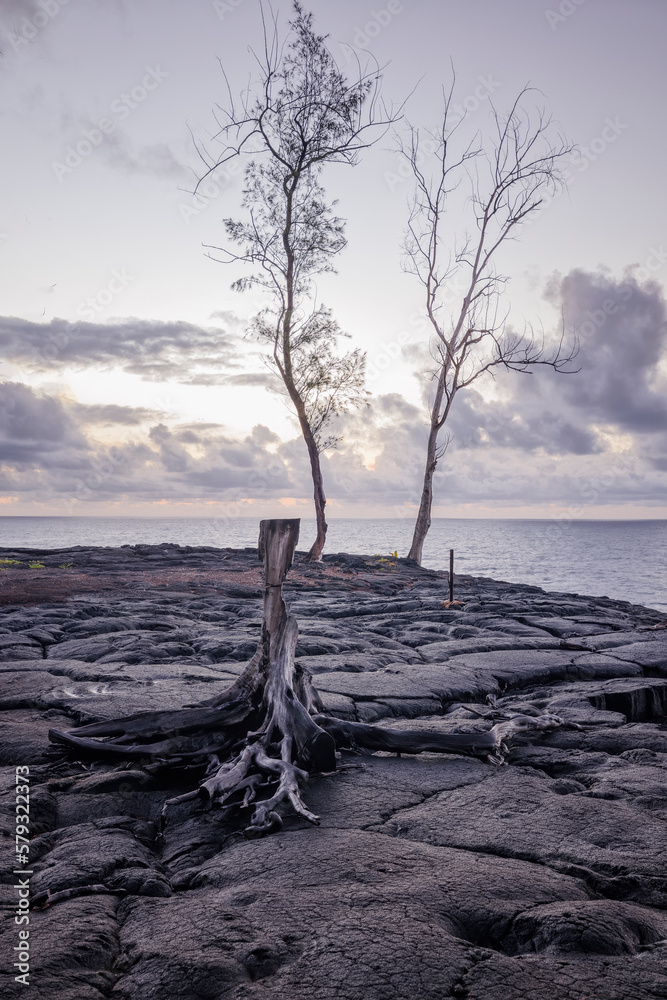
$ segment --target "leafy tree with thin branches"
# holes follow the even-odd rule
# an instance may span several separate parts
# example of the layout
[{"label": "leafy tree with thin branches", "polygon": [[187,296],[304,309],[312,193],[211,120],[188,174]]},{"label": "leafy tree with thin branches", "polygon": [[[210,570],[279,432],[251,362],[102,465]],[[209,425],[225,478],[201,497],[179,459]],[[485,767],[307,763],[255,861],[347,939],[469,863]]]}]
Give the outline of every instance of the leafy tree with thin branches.
[{"label": "leafy tree with thin branches", "polygon": [[297,418],[308,452],[313,484],[317,534],[307,558],[320,561],[326,537],[325,494],[320,455],[326,449],[336,446],[338,438],[328,430],[335,416],[365,402],[365,355],[358,348],[341,355],[335,349],[342,332],[329,309],[316,303],[314,277],[334,270],[334,259],[345,248],[344,220],[335,214],[335,202],[328,202],[322,184],[323,169],[330,164],[356,164],[362,151],[375,143],[393,119],[379,100],[380,71],[362,72],[350,84],[326,46],[326,38],[314,32],[312,16],[296,1],[287,44],[280,46],[275,19],[270,32],[263,15],[264,47],[260,56],[255,55],[259,76],[248,88],[237,107],[229,87],[227,105],[215,110],[219,129],[214,138],[223,150],[213,158],[199,145],[207,169],[199,184],[234,157],[246,156],[242,205],[245,212],[243,219],[225,219],[225,232],[234,249],[211,247],[226,262],[250,265],[252,270],[232,284],[240,292],[256,286],[267,294],[269,302],[252,323],[252,332],[269,347],[268,362],[280,378]]}]

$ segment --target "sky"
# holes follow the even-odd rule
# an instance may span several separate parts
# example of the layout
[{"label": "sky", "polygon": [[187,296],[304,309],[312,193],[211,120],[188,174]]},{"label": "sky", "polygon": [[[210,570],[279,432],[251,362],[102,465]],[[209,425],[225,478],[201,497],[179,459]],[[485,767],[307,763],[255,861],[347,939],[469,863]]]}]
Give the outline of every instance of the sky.
[{"label": "sky", "polygon": [[[241,92],[252,79],[262,40],[260,0],[0,0],[0,110],[4,147],[0,211],[0,512],[5,515],[312,516],[312,492],[306,451],[295,420],[248,330],[263,301],[258,293],[231,290],[242,270],[213,260],[205,247],[224,245],[224,218],[241,216],[243,163],[220,170],[194,195],[203,167],[197,148],[214,149],[214,106]],[[467,112],[461,136],[477,134],[487,143],[493,107],[502,115],[527,84],[526,106],[545,109],[572,146],[565,186],[501,253],[500,266],[508,278],[503,306],[513,329],[533,328],[549,342],[562,331],[580,343],[576,375],[501,373],[457,395],[448,426],[450,442],[435,479],[434,515],[461,517],[667,518],[667,237],[663,188],[667,141],[664,124],[666,6],[662,0],[468,0],[377,0],[377,4],[306,2],[341,69],[352,75],[369,58],[382,68],[382,96],[401,118],[355,166],[329,166],[322,184],[346,225],[347,246],[336,261],[337,273],[318,277],[316,294],[367,357],[368,406],[342,416],[336,428],[341,444],[322,456],[329,517],[414,517],[419,498],[428,423],[428,344],[420,284],[402,268],[401,246],[412,188],[395,144],[407,126],[435,128],[455,70],[454,104]],[[469,202],[459,197],[447,219],[452,246],[470,230]],[[282,38],[286,35],[290,4],[273,2]]]}]

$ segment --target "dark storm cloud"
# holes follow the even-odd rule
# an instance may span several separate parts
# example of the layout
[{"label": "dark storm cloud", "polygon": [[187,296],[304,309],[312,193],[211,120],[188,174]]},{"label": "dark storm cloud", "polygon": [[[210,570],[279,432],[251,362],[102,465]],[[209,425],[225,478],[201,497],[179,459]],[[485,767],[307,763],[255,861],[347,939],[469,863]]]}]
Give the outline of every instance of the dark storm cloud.
[{"label": "dark storm cloud", "polygon": [[511,399],[488,402],[475,390],[464,392],[455,402],[448,425],[452,438],[452,446],[458,449],[468,449],[497,447],[531,453],[539,450],[552,455],[583,455],[597,453],[602,449],[596,432],[586,426],[556,400],[550,400],[538,391],[540,374],[533,377],[538,380],[535,385],[526,383],[530,376],[516,376],[511,383],[512,391]]},{"label": "dark storm cloud", "polygon": [[296,488],[308,490],[308,479],[294,465],[294,456],[300,456],[300,449],[288,443],[279,448],[280,438],[265,425],[256,425],[244,439],[232,439],[221,433],[214,433],[205,443],[205,455],[198,459],[196,465],[191,465],[189,477],[194,487],[213,491],[232,487],[243,488],[253,496],[277,497]]},{"label": "dark storm cloud", "polygon": [[[252,496],[276,497],[296,488],[288,460],[268,449],[280,440],[266,426],[258,425],[243,439],[231,439],[218,424],[168,425],[161,421],[151,428],[142,446],[121,446],[116,450],[122,461],[123,482],[103,482],[88,499],[118,499],[118,492],[150,500],[158,498],[176,499],[209,498],[221,500]],[[307,488],[307,482],[298,486]]]},{"label": "dark storm cloud", "polygon": [[[546,295],[564,314],[567,334],[576,334],[580,350],[573,364],[579,371],[562,375],[547,367],[532,368],[530,373],[499,373],[492,401],[482,393],[482,381],[457,395],[443,435],[452,434],[451,450],[486,453],[501,448],[509,461],[517,461],[522,453],[565,457],[603,454],[608,445],[605,436],[621,433],[635,437],[635,454],[643,454],[639,438],[667,432],[667,312],[661,289],[654,283],[639,285],[630,273],[619,281],[602,272],[589,273],[578,270],[550,281]],[[658,467],[648,453],[644,456],[652,467]]]},{"label": "dark storm cloud", "polygon": [[655,282],[639,286],[629,272],[624,281],[617,281],[602,272],[590,273],[576,270],[569,273],[560,283],[552,282],[548,293],[562,302],[566,323],[578,332],[581,346],[577,361],[582,370],[580,378],[563,380],[562,399],[593,420],[607,423],[626,431],[644,433],[661,432],[667,428],[667,386],[657,367],[667,358],[667,312],[662,290]]},{"label": "dark storm cloud", "polygon": [[40,456],[48,460],[58,448],[72,448],[85,450],[87,446],[86,440],[59,400],[36,392],[24,385],[12,382],[2,382],[0,386],[0,458],[10,462],[23,462]]},{"label": "dark storm cloud", "polygon": [[65,367],[109,369],[117,366],[148,381],[174,380],[187,383],[194,381],[198,368],[206,369],[208,378],[224,381],[230,368],[238,368],[240,359],[235,336],[219,329],[205,328],[181,321],[163,322],[130,319],[114,323],[69,322],[58,318],[43,324],[10,317],[0,319],[0,356],[38,372],[60,370]]}]

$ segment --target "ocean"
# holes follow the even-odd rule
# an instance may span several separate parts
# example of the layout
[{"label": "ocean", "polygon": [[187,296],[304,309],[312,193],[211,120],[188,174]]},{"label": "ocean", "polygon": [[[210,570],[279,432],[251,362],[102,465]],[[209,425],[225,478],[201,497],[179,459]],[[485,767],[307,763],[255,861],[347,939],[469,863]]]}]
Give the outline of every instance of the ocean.
[{"label": "ocean", "polygon": [[[568,520],[434,519],[424,547],[424,566],[434,569],[448,569],[450,547],[455,550],[455,572],[538,586],[550,591],[560,591],[625,600],[667,612],[667,520]],[[0,547],[57,548],[79,545],[119,546],[125,544],[172,542],[181,544],[239,548],[257,545],[258,518],[0,517]],[[330,519],[325,552],[341,552],[406,556],[414,524],[409,519]],[[307,549],[315,538],[315,520],[302,519],[299,549]]]}]

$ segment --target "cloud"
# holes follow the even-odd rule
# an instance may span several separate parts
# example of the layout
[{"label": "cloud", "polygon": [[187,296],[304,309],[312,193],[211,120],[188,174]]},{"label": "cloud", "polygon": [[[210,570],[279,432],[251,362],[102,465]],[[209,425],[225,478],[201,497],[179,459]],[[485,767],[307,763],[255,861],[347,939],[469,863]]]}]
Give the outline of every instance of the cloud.
[{"label": "cloud", "polygon": [[667,472],[667,454],[660,455],[654,455],[648,456],[648,461],[655,469],[663,472]]},{"label": "cloud", "polygon": [[91,469],[94,455],[89,442],[61,401],[16,382],[2,382],[0,386],[0,491],[28,499],[51,500],[73,489],[83,471]]},{"label": "cloud", "polygon": [[74,413],[75,417],[81,424],[88,425],[94,424],[105,425],[119,425],[134,426],[144,424],[151,420],[155,420],[160,414],[156,411],[148,408],[140,407],[123,406],[115,404],[85,404],[75,403],[70,406],[70,410]]},{"label": "cloud", "polygon": [[[657,285],[637,285],[629,274],[617,281],[604,273],[575,272],[552,280],[548,295],[557,306],[563,303],[567,326],[577,330],[581,343],[579,374],[564,376],[542,368],[533,375],[502,374],[493,385],[493,396],[479,383],[457,396],[446,430],[453,437],[435,475],[435,508],[443,515],[448,504],[479,503],[492,507],[555,503],[581,517],[587,506],[624,503],[664,504],[667,481],[667,337],[663,296]],[[235,504],[248,499],[311,498],[312,486],[308,456],[301,437],[284,442],[270,427],[258,424],[246,436],[233,436],[220,423],[176,422],[173,416],[144,407],[102,402],[89,406],[46,396],[15,382],[0,387],[0,445],[3,461],[2,488],[23,498],[73,497],[78,501],[211,501]],[[162,376],[181,381],[210,377],[230,385],[266,385],[271,373],[233,371],[239,359],[233,334],[189,325],[126,321],[116,324],[40,324],[0,320],[0,343],[7,354],[25,359],[41,370],[57,365],[119,366],[148,378]],[[357,506],[360,512],[378,504],[398,516],[412,514],[421,494],[428,426],[427,407],[410,403],[398,392],[373,397],[370,406],[342,415],[332,431],[343,436],[340,447],[321,456],[327,498]],[[50,343],[58,350],[55,359],[37,352]],[[103,430],[104,443],[94,439]]]},{"label": "cloud", "polygon": [[224,384],[239,387],[257,387],[282,388],[282,384],[279,378],[268,370],[267,372],[251,372],[227,376]]},{"label": "cloud", "polygon": [[[637,455],[643,455],[641,439],[667,433],[667,312],[662,291],[655,283],[639,285],[629,272],[618,280],[603,272],[572,271],[566,276],[554,276],[547,287],[547,298],[564,314],[566,330],[577,335],[580,350],[574,364],[580,371],[562,375],[546,367],[531,368],[531,373],[498,373],[495,383],[481,381],[457,395],[444,431],[452,435],[450,452],[463,451],[485,455],[501,448],[509,462],[519,461],[521,454],[559,457],[603,455],[609,448],[609,439],[624,437]],[[431,384],[424,382],[425,398]],[[493,384],[492,398],[487,390]]]},{"label": "cloud", "polygon": [[13,317],[0,317],[0,355],[13,362],[23,364],[32,372],[62,371],[65,367],[108,369],[117,367],[148,381],[174,381],[197,384],[197,377],[206,378],[206,384],[224,384],[231,368],[240,368],[239,337],[220,329],[200,327],[183,321],[165,322],[131,319],[103,324],[84,322],[71,323],[57,318],[48,323],[37,323]]},{"label": "cloud", "polygon": [[660,370],[661,363],[667,359],[667,309],[661,288],[655,282],[640,286],[629,272],[619,282],[603,272],[591,273],[574,270],[559,282],[551,282],[549,295],[562,301],[566,322],[578,332],[581,344],[578,360],[582,370],[582,378],[568,379],[563,383],[563,399],[591,419],[610,424],[620,429],[640,433],[664,432],[667,427],[667,382]]},{"label": "cloud", "polygon": [[[552,504],[580,506],[626,501],[663,502],[667,483],[656,462],[634,445],[622,450],[610,450],[610,439],[578,421],[575,413],[560,414],[556,400],[549,397],[546,410],[540,401],[539,376],[515,376],[504,400],[489,402],[474,390],[457,397],[449,427],[453,439],[437,468],[434,482],[435,504],[442,515],[451,503],[477,503],[508,505]],[[369,407],[341,416],[335,431],[344,437],[338,449],[323,456],[325,488],[329,499],[358,505],[360,510],[369,505],[383,504],[395,516],[413,514],[421,496],[428,430],[427,410],[405,400],[400,394],[390,393],[373,398]],[[299,496],[310,496],[307,456],[299,440],[289,443],[290,453],[286,458]],[[526,384],[532,387],[528,396],[521,395]]]},{"label": "cloud", "polygon": [[547,298],[563,312],[567,329],[576,332],[580,345],[577,374],[561,375],[550,369],[537,369],[533,375],[512,373],[498,376],[491,399],[479,383],[457,396],[447,427],[454,437],[440,470],[438,490],[455,499],[500,499],[511,501],[586,504],[630,501],[664,502],[667,466],[667,315],[662,289],[655,283],[639,285],[629,272],[617,280],[604,271],[590,272],[574,270],[564,277],[554,276],[547,289]]},{"label": "cloud", "polygon": [[[49,503],[59,500],[79,504],[98,501],[159,500],[192,501],[196,499],[223,501],[259,496],[267,498],[301,494],[310,484],[295,478],[290,467],[290,444],[282,442],[267,426],[258,425],[242,439],[231,437],[219,423],[166,424],[163,420],[146,427],[146,421],[155,416],[152,410],[107,404],[87,405],[52,397],[16,382],[0,383],[0,489],[27,500]],[[96,440],[90,432],[95,425],[117,425],[120,436],[115,446]],[[280,444],[282,455],[275,452]]]},{"label": "cloud", "polygon": [[[176,180],[184,184],[191,180],[191,171],[179,160],[171,147],[166,143],[157,143],[140,145],[133,141],[130,136],[116,126],[115,132],[105,135],[104,142],[99,145],[97,155],[103,157],[112,168],[119,170],[128,175],[144,174]],[[86,119],[81,119],[81,128],[92,129],[97,127],[96,123]]]},{"label": "cloud", "polygon": [[[285,496],[309,499],[313,492],[307,453],[301,437],[284,442],[266,425],[256,425],[248,435],[235,438],[217,423],[168,423],[166,418],[145,424],[151,412],[138,407],[86,406],[49,397],[16,383],[3,383],[0,394],[0,489],[23,500],[75,503],[78,514],[94,501],[131,502],[164,500],[178,502],[215,501],[240,514],[246,499],[275,500]],[[575,511],[580,504],[630,501],[663,503],[666,479],[665,449],[653,453],[630,449],[617,454],[604,449],[592,454],[557,454],[475,441],[451,446],[440,463],[435,477],[435,503],[439,513],[446,513],[448,503],[485,502],[488,506],[555,502]],[[374,398],[372,406],[343,416],[338,429],[346,435],[339,449],[321,456],[326,490],[329,501],[357,505],[360,511],[379,504],[397,516],[412,514],[420,496],[427,429],[425,412],[394,393]],[[115,447],[95,440],[90,431],[113,418],[121,434]]]},{"label": "cloud", "polygon": [[499,448],[529,453],[541,452],[552,455],[587,455],[599,452],[602,448],[599,436],[595,430],[582,424],[573,413],[556,398],[552,398],[547,391],[539,392],[541,374],[508,377],[509,398],[487,401],[478,390],[470,389],[456,398],[447,427],[452,437],[452,447],[459,449],[478,449]]},{"label": "cloud", "polygon": [[224,375],[218,372],[209,373],[200,371],[193,373],[189,376],[184,375],[178,380],[183,384],[205,386],[256,387],[262,387],[280,391],[282,386],[279,378],[269,372],[248,372],[235,375]]},{"label": "cloud", "polygon": [[37,459],[47,461],[54,451],[62,448],[86,450],[87,446],[86,440],[59,400],[36,392],[21,383],[3,382],[0,387],[0,457],[4,461],[17,461],[24,464]]}]

